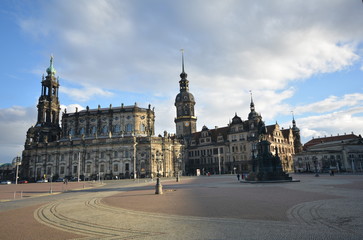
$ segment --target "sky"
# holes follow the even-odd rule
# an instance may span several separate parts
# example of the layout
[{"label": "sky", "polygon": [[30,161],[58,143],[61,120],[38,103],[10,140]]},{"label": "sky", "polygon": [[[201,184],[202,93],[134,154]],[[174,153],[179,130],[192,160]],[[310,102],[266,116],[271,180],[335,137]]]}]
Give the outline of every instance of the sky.
[{"label": "sky", "polygon": [[188,75],[190,91],[194,96],[198,132],[205,125],[210,128],[227,126],[235,114],[246,120],[249,112],[251,90],[257,113],[261,114],[266,125],[278,123],[282,129],[291,127],[292,111],[304,143],[313,138],[354,132],[357,136],[363,133],[363,5],[361,0],[278,0],[274,1],[234,0],[121,0],[32,0],[1,0],[0,5],[0,101],[0,163],[9,162],[23,150],[27,129],[36,123],[37,113],[36,105],[40,94],[42,76],[49,65],[50,56],[54,55],[54,65],[61,85],[59,98],[63,109],[67,108],[67,112],[84,109],[88,106],[92,108],[113,106],[132,105],[136,102],[140,107],[155,106],[156,122],[156,136],[164,131],[175,133],[174,119],[176,115],[174,103],[179,87],[181,68],[181,49],[184,49],[185,71]]}]

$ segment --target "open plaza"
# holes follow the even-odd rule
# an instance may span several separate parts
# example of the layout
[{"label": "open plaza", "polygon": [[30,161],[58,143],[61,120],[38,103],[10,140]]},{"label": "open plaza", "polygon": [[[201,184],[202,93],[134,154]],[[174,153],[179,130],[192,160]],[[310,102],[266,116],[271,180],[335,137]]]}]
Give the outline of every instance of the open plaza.
[{"label": "open plaza", "polygon": [[0,185],[0,227],[1,239],[363,239],[363,175],[321,175],[317,177],[313,174],[295,174],[291,176],[301,182],[275,183],[244,183],[237,181],[236,175],[218,175],[194,177],[184,177],[178,182],[173,178],[163,178],[161,182],[163,186],[163,194],[155,194],[155,182],[150,179],[130,180],[114,180],[102,182],[86,182],[52,183],[52,193],[50,193],[50,183]]}]

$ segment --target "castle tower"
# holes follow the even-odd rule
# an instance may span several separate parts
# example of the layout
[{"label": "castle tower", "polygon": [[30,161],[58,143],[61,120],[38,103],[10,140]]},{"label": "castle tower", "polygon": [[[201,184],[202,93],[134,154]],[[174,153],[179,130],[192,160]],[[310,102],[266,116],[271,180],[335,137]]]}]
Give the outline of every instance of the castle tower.
[{"label": "castle tower", "polygon": [[197,131],[196,130],[196,123],[197,119],[195,116],[194,108],[195,102],[194,97],[189,91],[189,82],[187,79],[187,75],[184,70],[184,55],[182,49],[182,72],[180,75],[181,79],[179,82],[180,87],[180,91],[177,95],[175,100],[175,104],[177,115],[175,119],[176,127],[176,134],[178,138],[186,137]]},{"label": "castle tower", "polygon": [[58,99],[59,87],[59,82],[55,75],[56,71],[53,65],[53,56],[51,56],[50,62],[50,66],[46,69],[47,75],[46,77],[42,76],[42,82],[41,95],[39,98],[37,107],[38,111],[37,123],[36,123],[35,127],[31,127],[28,131],[27,136],[26,143],[37,142],[49,142],[58,140],[60,136],[61,130],[59,124],[60,107],[60,103]]},{"label": "castle tower", "polygon": [[298,153],[302,151],[302,146],[300,134],[300,130],[296,125],[296,120],[295,122],[293,111],[292,114],[293,118],[292,123],[293,125],[292,130],[294,138],[294,149],[295,153]]}]

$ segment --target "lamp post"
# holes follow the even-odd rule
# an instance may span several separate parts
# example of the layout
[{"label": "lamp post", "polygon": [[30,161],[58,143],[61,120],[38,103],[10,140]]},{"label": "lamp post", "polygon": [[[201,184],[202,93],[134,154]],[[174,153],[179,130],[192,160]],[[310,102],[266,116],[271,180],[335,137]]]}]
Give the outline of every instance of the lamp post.
[{"label": "lamp post", "polygon": [[180,180],[179,173],[180,175],[181,163],[182,161],[180,155],[179,155],[177,159],[177,165],[176,178],[176,182],[179,182]]},{"label": "lamp post", "polygon": [[22,163],[21,161],[21,157],[18,156],[14,158],[12,162],[12,164],[16,166],[16,174],[15,181],[17,185],[18,183],[18,179],[19,167]]},{"label": "lamp post", "polygon": [[137,177],[136,166],[136,158],[137,150],[136,152],[137,148],[136,150],[137,144],[136,138],[134,135],[133,138],[134,142],[133,147],[133,177],[135,181]]},{"label": "lamp post", "polygon": [[314,163],[315,173],[315,177],[319,177],[317,165],[318,164],[316,159],[314,157]]},{"label": "lamp post", "polygon": [[162,159],[162,154],[159,152],[156,153],[157,169],[157,180],[155,188],[155,194],[163,194],[162,186],[160,182],[160,170],[162,161],[161,157]]},{"label": "lamp post", "polygon": [[78,153],[78,164],[77,171],[78,169],[77,174],[77,182],[80,182],[80,158],[81,160],[80,154],[80,150]]},{"label": "lamp post", "polygon": [[53,192],[52,185],[53,174],[51,174],[50,183],[50,194],[54,193]]}]

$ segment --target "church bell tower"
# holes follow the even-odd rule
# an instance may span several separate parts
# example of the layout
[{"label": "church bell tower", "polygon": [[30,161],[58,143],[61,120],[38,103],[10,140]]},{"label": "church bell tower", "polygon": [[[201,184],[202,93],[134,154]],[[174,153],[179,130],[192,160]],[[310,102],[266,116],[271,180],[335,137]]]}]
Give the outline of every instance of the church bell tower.
[{"label": "church bell tower", "polygon": [[194,96],[189,92],[189,82],[187,79],[187,75],[184,70],[184,55],[182,49],[182,72],[180,75],[181,80],[179,82],[180,87],[180,91],[177,95],[175,100],[175,104],[176,110],[177,115],[175,119],[176,127],[176,134],[178,138],[187,137],[196,131],[196,123],[197,119],[195,116],[194,108],[195,102]]},{"label": "church bell tower", "polygon": [[59,125],[60,103],[58,98],[59,88],[59,81],[56,77],[56,71],[53,65],[53,56],[51,56],[50,62],[50,66],[46,69],[47,75],[45,78],[43,74],[41,85],[42,85],[41,94],[39,98],[37,107],[38,113],[37,121],[36,125],[28,130],[27,135],[26,144],[29,144],[33,142],[49,142],[58,140],[60,137],[61,129]]}]

